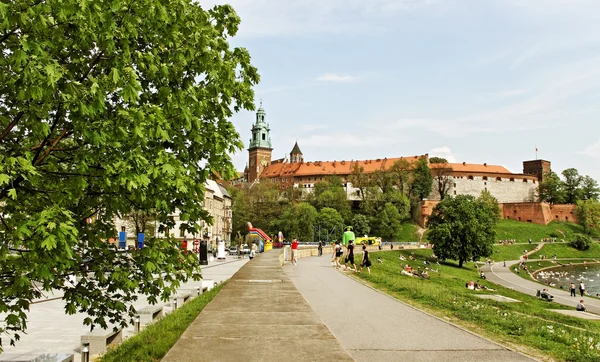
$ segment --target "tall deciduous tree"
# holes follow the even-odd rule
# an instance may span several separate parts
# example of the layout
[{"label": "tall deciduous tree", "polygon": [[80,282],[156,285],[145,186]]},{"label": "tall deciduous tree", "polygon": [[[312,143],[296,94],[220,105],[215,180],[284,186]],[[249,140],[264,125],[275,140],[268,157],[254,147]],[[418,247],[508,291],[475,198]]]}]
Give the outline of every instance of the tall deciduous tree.
[{"label": "tall deciduous tree", "polygon": [[318,211],[310,203],[302,202],[301,203],[294,205],[287,209],[282,218],[283,218],[285,224],[283,228],[287,239],[293,238],[297,238],[303,241],[312,241],[313,237],[314,227],[316,223],[318,215]]},{"label": "tall deciduous tree", "polygon": [[401,159],[394,162],[394,164],[390,167],[388,171],[391,175],[392,184],[399,190],[403,193],[408,196],[409,187],[412,174],[412,166],[406,159]]},{"label": "tall deciduous tree", "polygon": [[582,180],[582,198],[586,200],[590,199],[594,199],[598,200],[600,193],[600,188],[596,180],[589,176],[584,176]]},{"label": "tall deciduous tree", "polygon": [[378,214],[376,222],[377,230],[380,236],[387,240],[394,240],[401,228],[401,217],[399,213],[397,208],[391,203],[386,203],[381,212]]},{"label": "tall deciduous tree", "polygon": [[326,207],[319,211],[316,221],[316,233],[315,238],[319,237],[321,241],[322,240],[338,240],[341,238],[344,228],[344,221],[341,215],[335,209]]},{"label": "tall deciduous tree", "polygon": [[[432,172],[433,182],[441,200],[445,198],[450,190],[452,183],[450,176],[452,169],[450,165],[446,162],[438,162],[431,166]],[[444,159],[440,159],[440,161]]]},{"label": "tall deciduous tree", "polygon": [[350,174],[348,177],[348,181],[351,183],[352,187],[356,188],[359,190],[362,201],[365,201],[367,197],[367,191],[371,183],[368,175],[364,171],[364,167],[359,165],[358,163],[354,163]]},{"label": "tall deciduous tree", "polygon": [[[229,155],[244,146],[230,119],[234,111],[253,108],[253,86],[260,79],[246,49],[229,47],[228,38],[237,32],[240,19],[229,5],[217,6],[208,10],[188,0],[169,2],[152,0],[87,2],[80,0],[46,1],[15,0],[0,3],[0,206],[0,232],[4,240],[0,247],[0,310],[8,314],[0,328],[0,333],[8,333],[13,341],[26,326],[26,311],[32,299],[41,297],[43,290],[57,289],[64,292],[66,313],[85,312],[89,314],[84,323],[105,326],[108,320],[124,325],[134,317],[136,311],[130,306],[138,293],[147,295],[151,303],[167,298],[181,282],[201,274],[195,257],[181,253],[174,240],[150,238],[142,250],[128,254],[116,252],[105,241],[116,232],[112,219],[135,211],[153,212],[162,228],[173,226],[169,216],[178,210],[185,228],[198,229],[198,221],[209,218],[201,203],[205,179],[215,170],[225,177],[235,173]],[[64,279],[68,275],[79,276],[76,286],[65,286]]]},{"label": "tall deciduous tree", "polygon": [[575,203],[582,198],[582,191],[581,187],[583,179],[575,168],[571,168],[563,170],[562,174],[564,178],[564,184],[565,202],[574,204]]},{"label": "tall deciduous tree", "polygon": [[576,215],[579,221],[583,228],[585,233],[590,234],[597,230],[600,230],[600,202],[595,199],[590,199],[586,200],[578,200],[576,210]]},{"label": "tall deciduous tree", "polygon": [[355,234],[359,236],[365,235],[369,235],[371,229],[368,217],[362,214],[355,214],[353,218],[352,217],[352,221],[351,225],[353,226]]},{"label": "tall deciduous tree", "polygon": [[476,259],[492,255],[492,247],[495,237],[495,231],[494,227],[498,219],[497,215],[485,202],[470,195],[457,195],[459,196],[446,198],[434,207],[432,214],[429,218],[427,224],[429,230],[428,239],[433,243],[433,251],[441,260],[452,259],[458,260],[460,267],[471,258]]},{"label": "tall deciduous tree", "polygon": [[345,190],[344,189],[341,179],[337,176],[327,176],[324,180],[317,183],[312,194],[308,198],[312,205],[319,210],[325,207],[329,207],[338,211],[347,222],[351,218],[350,207]]},{"label": "tall deciduous tree", "polygon": [[433,185],[433,180],[429,166],[428,161],[426,157],[422,157],[414,163],[413,179],[411,187],[411,196],[420,201],[426,198],[431,192]]},{"label": "tall deciduous tree", "polygon": [[565,196],[564,185],[562,181],[558,175],[554,172],[550,172],[544,176],[544,181],[539,183],[538,190],[538,197],[541,202],[545,202],[559,204],[565,202]]}]

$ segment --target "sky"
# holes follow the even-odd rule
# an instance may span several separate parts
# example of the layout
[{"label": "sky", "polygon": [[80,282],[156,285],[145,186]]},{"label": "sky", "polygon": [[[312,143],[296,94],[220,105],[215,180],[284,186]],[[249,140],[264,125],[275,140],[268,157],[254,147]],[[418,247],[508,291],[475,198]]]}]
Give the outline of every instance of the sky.
[{"label": "sky", "polygon": [[[516,173],[522,173],[522,161],[536,158],[551,161],[553,171],[560,172],[571,167],[600,180],[600,0],[239,0],[199,1],[204,8],[225,3],[231,4],[242,19],[239,33],[230,41],[232,46],[248,48],[262,81],[255,88],[257,106],[261,99],[270,125],[274,159],[288,156],[297,140],[306,161],[363,160],[427,154],[446,158],[451,162],[484,163],[501,165]],[[231,118],[247,147],[255,115],[244,111]],[[232,155],[235,166],[242,171],[247,162],[247,150]]]}]

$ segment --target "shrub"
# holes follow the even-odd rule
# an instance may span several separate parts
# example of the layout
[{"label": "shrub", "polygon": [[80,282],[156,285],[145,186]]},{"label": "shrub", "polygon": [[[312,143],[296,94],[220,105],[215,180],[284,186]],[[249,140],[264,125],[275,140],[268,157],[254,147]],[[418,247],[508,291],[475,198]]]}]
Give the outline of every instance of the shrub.
[{"label": "shrub", "polygon": [[551,232],[549,235],[549,237],[554,238],[559,238],[559,234],[555,232]]},{"label": "shrub", "polygon": [[582,234],[575,234],[574,239],[574,240],[570,242],[570,245],[575,248],[579,250],[587,250],[591,247],[592,241],[590,237],[586,235]]}]

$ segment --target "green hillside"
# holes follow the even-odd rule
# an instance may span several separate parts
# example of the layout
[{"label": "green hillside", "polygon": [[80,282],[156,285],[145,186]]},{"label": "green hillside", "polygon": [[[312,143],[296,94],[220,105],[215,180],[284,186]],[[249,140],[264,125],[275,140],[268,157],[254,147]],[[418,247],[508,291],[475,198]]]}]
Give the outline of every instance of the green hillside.
[{"label": "green hillside", "polygon": [[568,222],[561,222],[553,221],[547,225],[542,225],[512,220],[501,220],[496,227],[497,234],[496,239],[501,240],[515,239],[519,243],[523,243],[528,242],[530,238],[535,243],[539,243],[542,239],[555,237],[559,242],[562,238],[566,241],[570,241],[573,234],[583,232],[582,226]]}]

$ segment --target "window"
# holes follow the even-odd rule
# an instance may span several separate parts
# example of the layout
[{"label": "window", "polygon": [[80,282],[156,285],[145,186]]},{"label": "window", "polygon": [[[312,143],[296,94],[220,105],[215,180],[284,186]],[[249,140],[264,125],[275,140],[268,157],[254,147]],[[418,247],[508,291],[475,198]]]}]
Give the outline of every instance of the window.
[{"label": "window", "polygon": [[527,179],[523,179],[524,184],[525,183],[528,183],[528,180]]},{"label": "window", "polygon": [[457,185],[455,182],[454,185],[455,189]]},{"label": "window", "polygon": [[262,136],[262,140],[266,140],[266,134],[263,133]]},{"label": "window", "polygon": [[469,179],[467,180],[472,180],[475,178],[471,175],[470,174],[467,178]]},{"label": "window", "polygon": [[457,194],[455,189],[454,191],[454,195],[456,195]]},{"label": "window", "polygon": [[183,238],[185,237],[185,231],[184,229],[180,229],[180,237]]},{"label": "window", "polygon": [[514,182],[516,180],[514,178],[510,178],[510,182]]},{"label": "window", "polygon": [[484,185],[487,185],[487,182],[484,182]]},{"label": "window", "polygon": [[501,177],[497,177],[496,180],[497,181],[502,181],[502,178]]},{"label": "window", "polygon": [[488,179],[488,177],[487,176],[483,176],[482,180],[483,179],[485,181],[489,180]]}]

